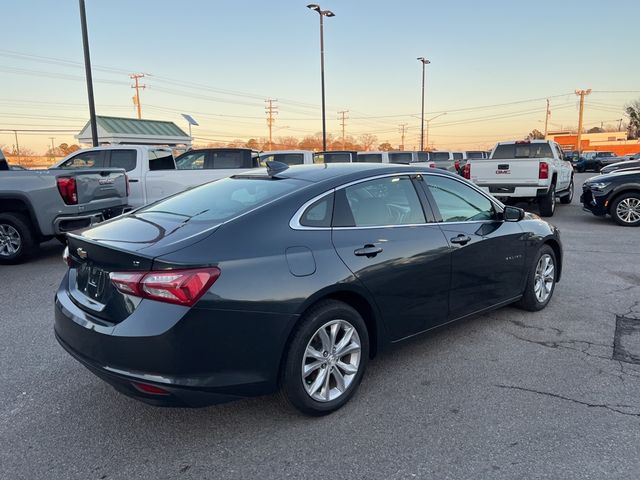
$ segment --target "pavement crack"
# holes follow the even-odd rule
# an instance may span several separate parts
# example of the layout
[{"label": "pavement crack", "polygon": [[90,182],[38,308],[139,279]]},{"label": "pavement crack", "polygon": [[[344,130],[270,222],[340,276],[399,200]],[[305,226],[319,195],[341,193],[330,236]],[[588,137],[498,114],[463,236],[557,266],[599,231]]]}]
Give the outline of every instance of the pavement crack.
[{"label": "pavement crack", "polygon": [[555,327],[542,327],[531,325],[529,325],[523,322],[518,320],[510,319],[509,322],[521,328],[528,329],[533,329],[538,331],[553,330],[558,335],[562,335],[563,332],[564,331],[560,329]]},{"label": "pavement crack", "polygon": [[495,386],[499,388],[515,390],[541,395],[573,403],[591,408],[602,408],[622,415],[640,418],[640,412],[627,412],[619,409],[622,408],[635,408],[628,405],[620,404],[612,404],[614,405],[592,403],[568,397],[550,392],[547,392],[518,386],[510,385],[496,384]]},{"label": "pavement crack", "polygon": [[[587,356],[607,360],[611,360],[611,357],[608,357],[594,354],[589,352],[589,349],[595,346],[603,347],[611,349],[611,345],[607,345],[583,340],[571,340],[553,341],[535,340],[527,338],[508,332],[510,335],[519,340],[534,344],[548,348],[570,350],[579,352]],[[582,345],[582,348],[578,348],[577,345]]]}]

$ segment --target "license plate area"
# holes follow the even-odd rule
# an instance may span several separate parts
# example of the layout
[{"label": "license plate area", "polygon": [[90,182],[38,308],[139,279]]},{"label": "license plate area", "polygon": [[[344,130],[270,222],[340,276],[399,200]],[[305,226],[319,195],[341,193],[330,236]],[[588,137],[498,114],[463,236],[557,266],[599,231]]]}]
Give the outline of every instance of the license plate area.
[{"label": "license plate area", "polygon": [[76,280],[75,284],[78,293],[80,293],[91,300],[91,304],[97,307],[102,306],[98,309],[103,309],[111,294],[111,283],[108,272],[90,262],[86,262],[76,268]]}]

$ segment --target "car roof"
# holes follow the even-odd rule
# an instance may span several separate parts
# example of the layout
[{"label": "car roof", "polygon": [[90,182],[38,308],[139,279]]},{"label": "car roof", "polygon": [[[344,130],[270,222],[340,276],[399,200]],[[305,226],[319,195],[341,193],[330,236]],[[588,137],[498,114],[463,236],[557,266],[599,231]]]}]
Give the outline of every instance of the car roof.
[{"label": "car roof", "polygon": [[[347,181],[351,181],[378,175],[401,173],[423,172],[427,173],[436,171],[440,173],[455,177],[459,176],[443,170],[435,170],[430,168],[413,165],[396,164],[356,163],[330,163],[328,164],[298,165],[288,167],[287,169],[275,174],[275,178],[283,179],[287,178],[300,180],[315,183],[334,180]],[[251,170],[235,176],[240,177],[253,176],[260,177],[265,175],[265,168]]]}]

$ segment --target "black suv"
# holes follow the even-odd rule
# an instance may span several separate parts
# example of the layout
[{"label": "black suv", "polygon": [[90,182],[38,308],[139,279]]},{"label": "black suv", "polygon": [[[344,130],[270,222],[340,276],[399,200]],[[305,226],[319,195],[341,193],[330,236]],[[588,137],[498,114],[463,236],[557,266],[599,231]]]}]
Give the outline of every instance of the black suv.
[{"label": "black suv", "polygon": [[598,216],[604,216],[608,214],[619,224],[623,226],[640,226],[640,170],[633,170],[629,171],[620,171],[609,174],[592,177],[583,184],[583,192],[581,196],[581,201],[585,209]]}]

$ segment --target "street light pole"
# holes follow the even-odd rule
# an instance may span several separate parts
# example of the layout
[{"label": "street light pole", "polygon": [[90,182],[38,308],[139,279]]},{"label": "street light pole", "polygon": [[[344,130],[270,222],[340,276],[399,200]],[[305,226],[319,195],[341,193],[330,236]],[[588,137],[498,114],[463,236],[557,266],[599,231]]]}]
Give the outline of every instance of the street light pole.
[{"label": "street light pole", "polygon": [[425,66],[431,63],[429,60],[423,57],[417,57],[417,60],[422,63],[422,89],[421,112],[421,128],[420,147],[420,151],[424,151],[424,121],[425,99]]},{"label": "street light pole", "polygon": [[84,56],[85,69],[87,86],[88,97],[90,116],[90,122],[92,134],[92,142],[94,147],[98,146],[98,140],[97,125],[95,107],[93,88],[92,76],[88,38],[85,5],[84,0],[79,0],[82,33]]},{"label": "street light pole", "polygon": [[310,4],[306,7],[319,13],[320,21],[320,42],[321,64],[321,85],[322,107],[322,129],[323,147],[323,151],[327,151],[326,142],[326,120],[325,97],[324,63],[324,48],[323,25],[323,17],[334,17],[335,15],[331,10],[322,10],[320,6],[316,4]]},{"label": "street light pole", "polygon": [[445,112],[428,119],[425,121],[426,125],[426,137],[425,142],[426,140],[426,145],[427,151],[429,148],[429,126],[431,121],[442,116],[447,114],[447,112]]}]

